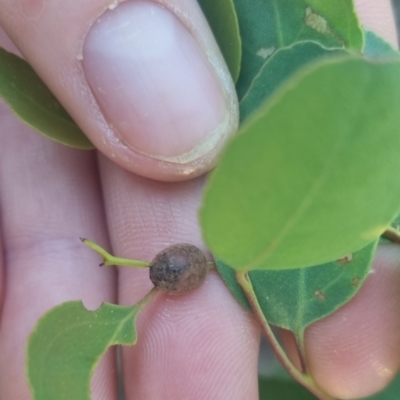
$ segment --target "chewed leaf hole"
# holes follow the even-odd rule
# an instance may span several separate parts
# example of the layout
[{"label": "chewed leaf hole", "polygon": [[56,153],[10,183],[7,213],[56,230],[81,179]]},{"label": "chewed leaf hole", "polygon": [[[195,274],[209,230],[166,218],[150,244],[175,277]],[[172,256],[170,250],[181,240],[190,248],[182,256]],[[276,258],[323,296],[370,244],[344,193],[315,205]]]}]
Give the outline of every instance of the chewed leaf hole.
[{"label": "chewed leaf hole", "polygon": [[321,16],[313,12],[311,8],[307,7],[305,11],[305,17],[304,21],[306,25],[313,29],[322,34],[328,34],[326,35],[332,34],[327,21]]},{"label": "chewed leaf hole", "polygon": [[326,297],[324,293],[320,290],[316,290],[314,293],[314,295],[317,299],[317,300],[321,301],[325,301],[326,299]]},{"label": "chewed leaf hole", "polygon": [[266,59],[272,55],[275,51],[275,47],[270,47],[268,48],[260,48],[256,53],[256,55],[264,59]]}]

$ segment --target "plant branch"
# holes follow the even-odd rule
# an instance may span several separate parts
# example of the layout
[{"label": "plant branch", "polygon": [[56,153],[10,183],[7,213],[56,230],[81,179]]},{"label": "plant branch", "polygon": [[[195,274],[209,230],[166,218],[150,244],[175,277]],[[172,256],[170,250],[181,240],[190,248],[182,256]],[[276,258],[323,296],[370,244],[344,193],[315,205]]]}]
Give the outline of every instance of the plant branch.
[{"label": "plant branch", "polygon": [[400,231],[394,228],[390,227],[381,235],[395,243],[400,244]]},{"label": "plant branch", "polygon": [[301,373],[292,363],[278,341],[264,315],[256,297],[250,280],[247,272],[237,272],[236,275],[237,280],[243,289],[251,306],[253,311],[257,318],[266,337],[274,351],[277,357],[287,371],[292,377],[294,379],[305,387],[318,398],[321,400],[333,400],[335,399],[322,391],[316,384],[310,375]]},{"label": "plant branch", "polygon": [[143,310],[154,298],[159,291],[157,288],[153,287],[135,306],[139,311],[139,312]]},{"label": "plant branch", "polygon": [[208,263],[208,267],[209,271],[216,270],[216,265],[214,261],[209,261]]},{"label": "plant branch", "polygon": [[112,255],[105,250],[100,246],[93,242],[88,239],[81,238],[80,240],[87,246],[93,250],[98,253],[103,257],[103,261],[99,266],[112,266],[116,265],[129,267],[142,268],[148,268],[151,263],[139,260],[127,259],[116,257]]}]

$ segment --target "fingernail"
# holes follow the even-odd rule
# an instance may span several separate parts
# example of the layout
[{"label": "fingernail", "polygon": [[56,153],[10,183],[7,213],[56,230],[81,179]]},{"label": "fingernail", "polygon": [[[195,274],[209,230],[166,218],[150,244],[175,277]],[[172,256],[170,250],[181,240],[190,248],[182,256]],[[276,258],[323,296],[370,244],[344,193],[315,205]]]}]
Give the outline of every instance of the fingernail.
[{"label": "fingernail", "polygon": [[209,143],[215,142],[228,123],[229,105],[223,87],[216,73],[197,42],[188,30],[172,12],[158,3],[146,0],[136,0],[124,2],[103,14],[91,28],[85,42],[83,54],[83,69],[89,85],[106,119],[122,142],[136,151],[151,157],[183,163],[192,161],[208,151]]}]

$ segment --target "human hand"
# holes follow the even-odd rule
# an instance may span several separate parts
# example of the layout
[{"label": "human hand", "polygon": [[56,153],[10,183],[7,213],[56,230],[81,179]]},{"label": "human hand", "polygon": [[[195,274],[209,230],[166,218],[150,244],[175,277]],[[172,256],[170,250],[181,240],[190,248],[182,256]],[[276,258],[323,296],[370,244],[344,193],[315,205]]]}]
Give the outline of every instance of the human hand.
[{"label": "human hand", "polygon": [[[22,400],[30,398],[24,374],[24,355],[27,338],[38,318],[47,310],[64,301],[81,298],[87,307],[95,309],[104,301],[134,304],[151,288],[146,271],[97,269],[98,257],[80,244],[78,236],[88,237],[113,250],[118,256],[149,260],[160,250],[171,243],[190,242],[204,248],[197,222],[197,214],[204,178],[178,183],[163,183],[137,176],[121,168],[104,156],[68,149],[43,139],[21,124],[3,107],[1,112],[2,124],[0,140],[0,192],[3,256],[3,308],[0,329],[0,398]],[[135,347],[123,349],[123,372],[127,399],[256,399],[259,331],[255,322],[233,299],[216,274],[210,273],[206,282],[198,291],[183,297],[159,296],[139,318],[139,342]],[[113,95],[119,96],[118,86],[111,82],[102,117],[88,99],[89,89],[83,85],[77,57],[83,30],[107,5],[92,1],[79,4],[22,1],[18,3],[0,2],[2,23],[21,50],[59,97],[101,151],[124,168],[158,179],[175,180],[200,174],[212,166],[216,148],[208,149],[189,168],[181,163],[167,163],[142,156],[113,137],[105,120],[116,127],[125,117],[134,127],[137,122],[136,115],[118,104],[113,108]],[[350,398],[364,396],[386,385],[392,374],[399,369],[400,340],[398,311],[400,303],[398,266],[400,254],[396,246],[387,245],[379,251],[373,274],[357,297],[334,315],[310,328],[307,334],[307,348],[311,370],[319,384],[333,395]],[[212,112],[199,101],[187,121],[173,133],[158,138],[156,113],[145,127],[147,142],[137,130],[131,135],[137,146],[149,144],[166,156],[170,156],[199,140],[201,131],[186,141],[186,127],[193,128],[192,120],[204,120],[203,130],[212,129],[202,117]],[[389,2],[360,2],[359,7],[365,24],[388,38],[394,38]],[[92,383],[93,399],[116,399],[116,369],[112,351],[99,366]],[[179,102],[185,94],[180,93],[179,98],[166,100],[158,111],[175,104],[164,119],[179,120]],[[194,3],[175,0],[168,3],[189,7],[189,19],[198,16]],[[220,93],[211,85],[209,102],[218,108]],[[198,22],[199,37],[205,34],[204,46],[214,46],[204,32],[205,26]],[[140,113],[142,97],[134,97]],[[196,68],[192,55],[188,67]],[[164,89],[162,80],[154,90]],[[110,123],[110,113],[117,117]]]}]

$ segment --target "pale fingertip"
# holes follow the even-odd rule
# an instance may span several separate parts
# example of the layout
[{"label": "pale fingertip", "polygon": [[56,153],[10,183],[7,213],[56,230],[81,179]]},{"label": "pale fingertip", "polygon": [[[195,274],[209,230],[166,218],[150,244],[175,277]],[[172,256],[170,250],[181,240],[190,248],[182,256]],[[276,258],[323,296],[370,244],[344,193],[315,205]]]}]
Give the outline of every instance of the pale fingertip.
[{"label": "pale fingertip", "polygon": [[205,155],[220,142],[232,123],[228,96],[216,72],[199,45],[190,32],[172,12],[163,6],[151,0],[126,1],[112,10],[107,10],[93,25],[86,39],[82,61],[86,77],[94,95],[106,118],[122,142],[135,151],[151,158],[179,164],[187,164]]},{"label": "pale fingertip", "polygon": [[[92,26],[85,40],[82,64],[88,84],[105,118],[119,141],[135,154],[156,162],[155,166],[163,163],[179,174],[181,179],[194,177],[212,167],[214,163],[211,157],[237,128],[238,122],[237,102],[235,90],[225,66],[221,67],[221,60],[211,61],[189,29],[170,9],[156,2],[145,0],[123,2],[113,9],[108,9]],[[136,171],[140,174],[154,178],[148,171]]]},{"label": "pale fingertip", "polygon": [[363,26],[367,29],[373,31],[391,43],[396,48],[398,47],[398,43],[396,27],[391,0],[355,0],[356,9]]},{"label": "pale fingertip", "polygon": [[385,388],[396,375],[400,368],[400,318],[399,314],[400,302],[400,293],[398,289],[400,285],[400,249],[393,245],[386,245],[378,249],[377,257],[372,271],[361,290],[354,299],[329,317],[314,324],[306,331],[306,344],[307,356],[311,372],[318,385],[328,393],[340,399],[352,399],[370,396]]}]

